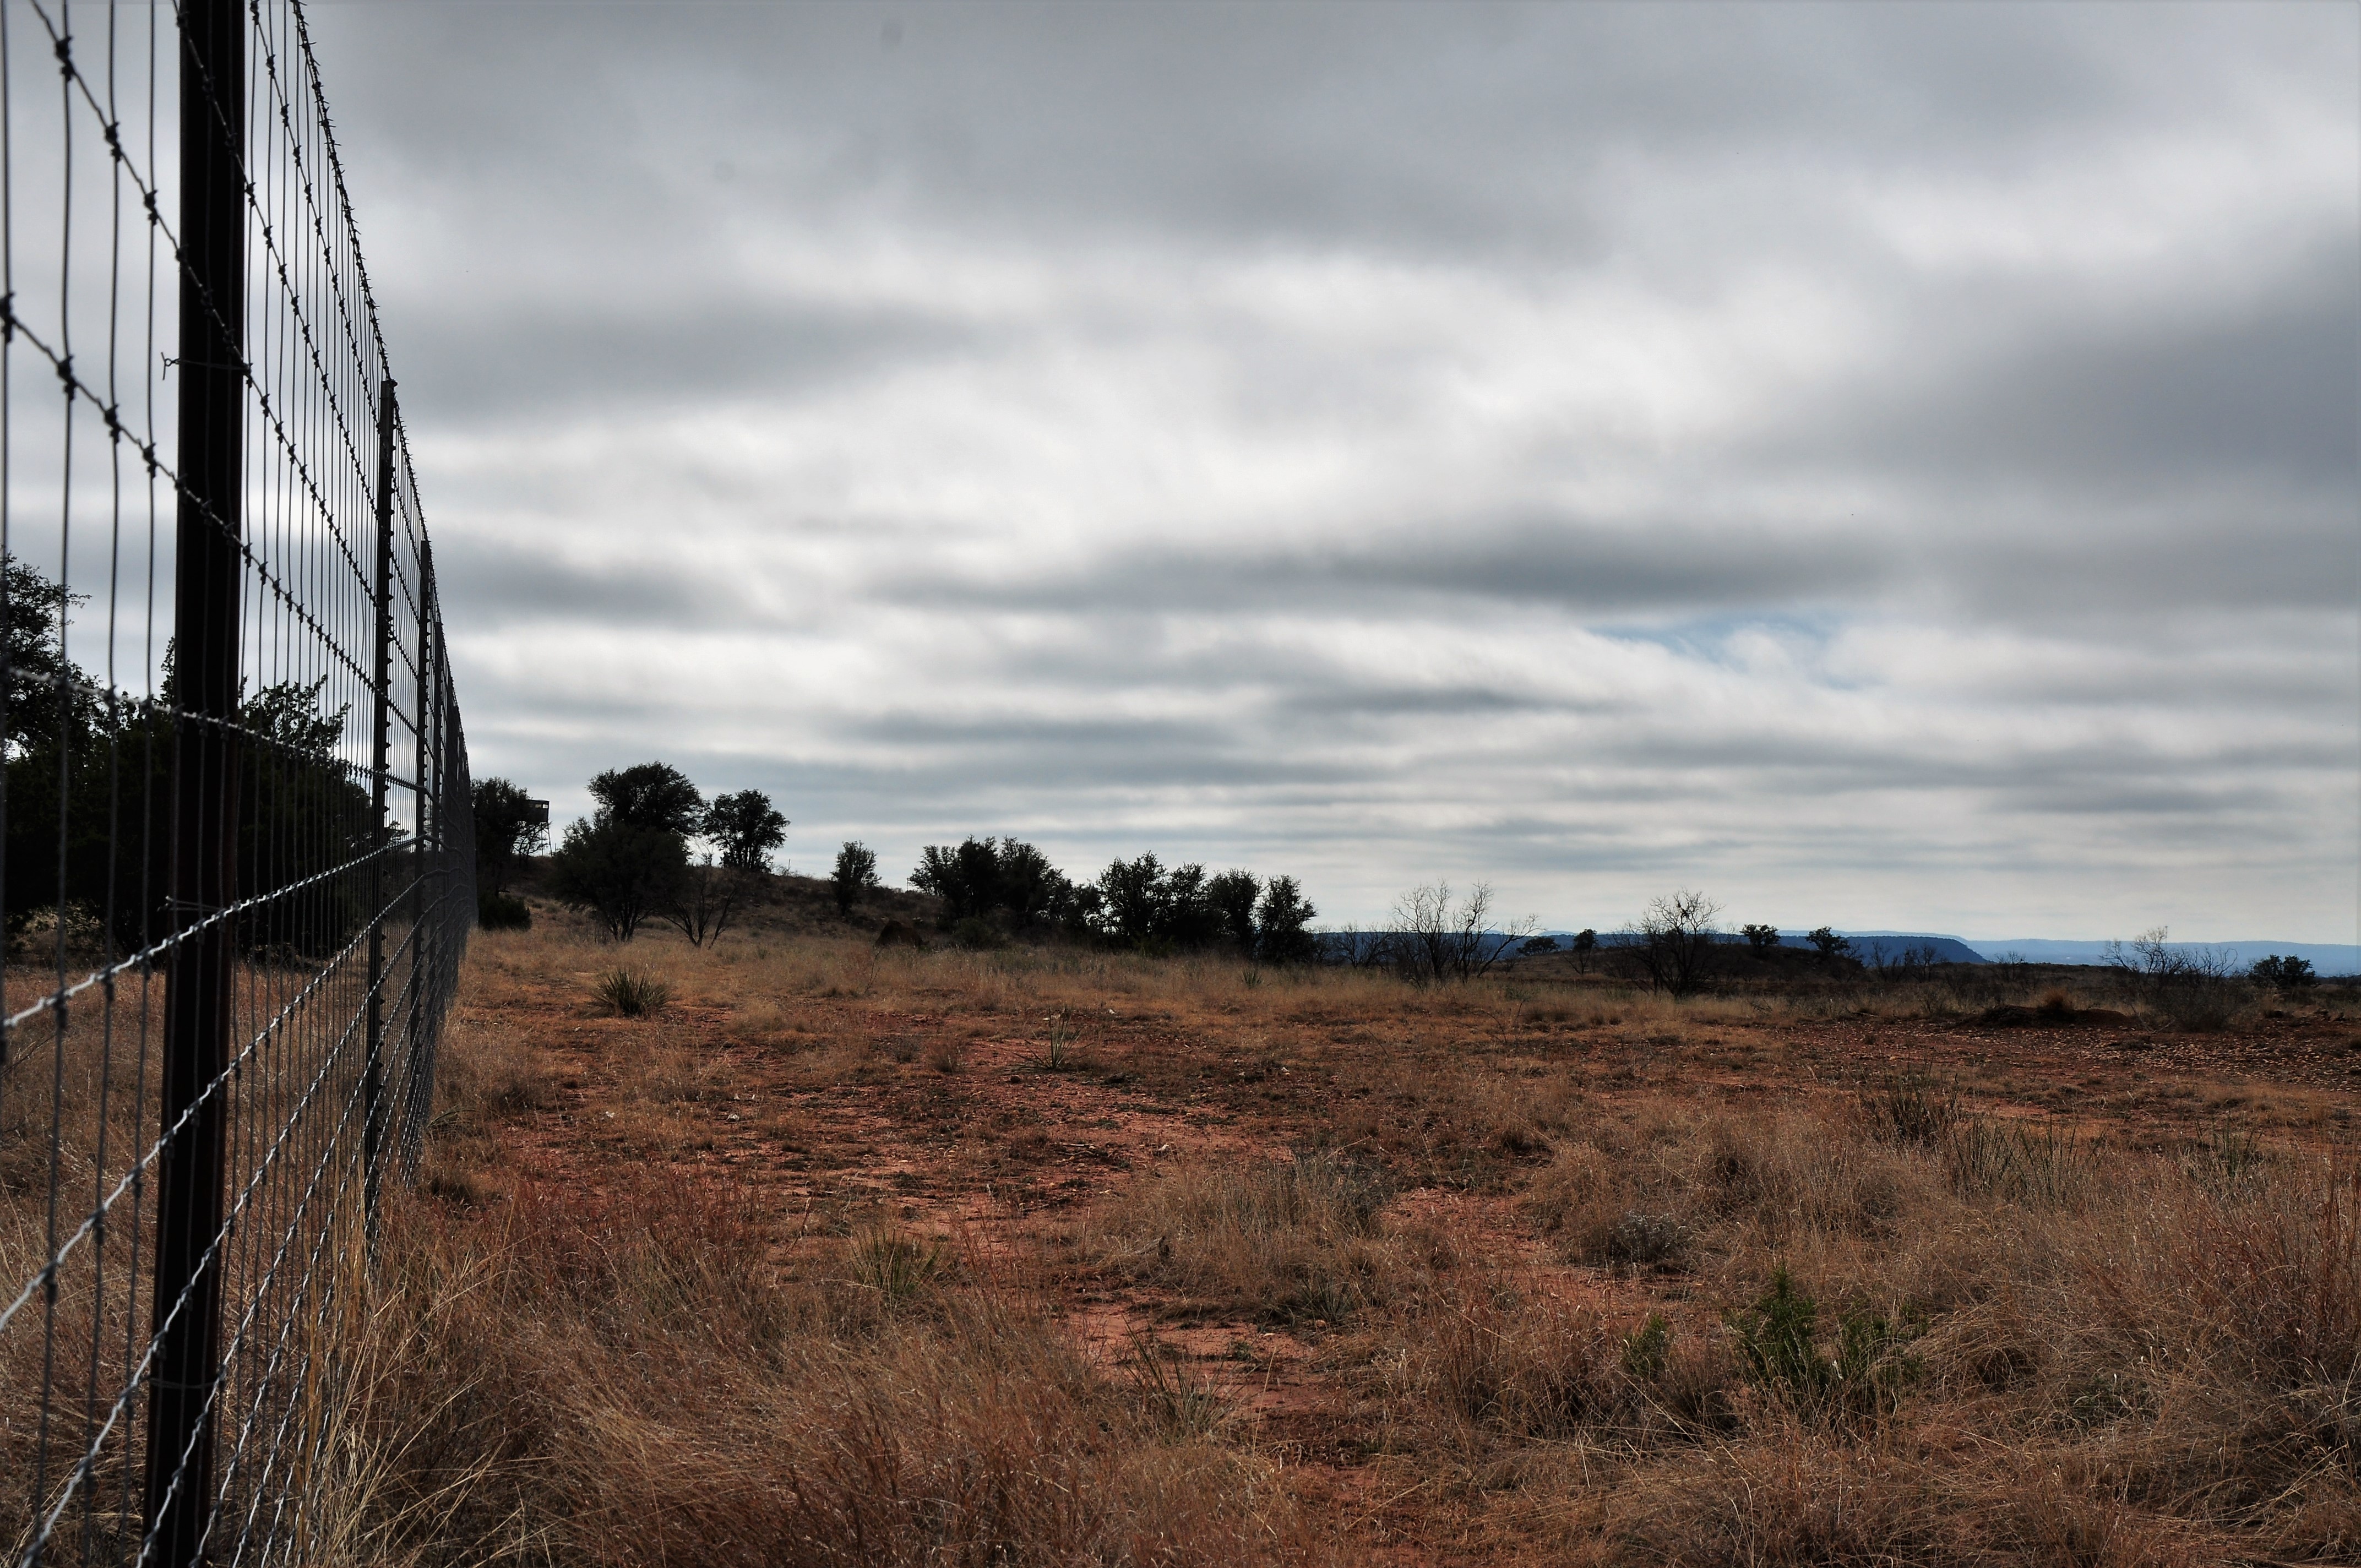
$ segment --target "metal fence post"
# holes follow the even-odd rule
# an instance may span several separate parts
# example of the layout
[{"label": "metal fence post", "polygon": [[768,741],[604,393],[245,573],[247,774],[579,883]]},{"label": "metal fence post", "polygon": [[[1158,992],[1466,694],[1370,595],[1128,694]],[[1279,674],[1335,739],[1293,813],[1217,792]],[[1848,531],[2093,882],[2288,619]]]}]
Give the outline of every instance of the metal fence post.
[{"label": "metal fence post", "polygon": [[182,0],[180,102],[181,162],[178,400],[172,820],[168,891],[176,938],[167,959],[160,1125],[170,1134],[159,1159],[152,1325],[156,1365],[149,1398],[144,1509],[152,1561],[166,1568],[192,1568],[201,1562],[214,1514],[214,1399],[219,1374],[225,1141],[232,1109],[223,1082],[233,1025],[234,933],[225,914],[236,898],[239,759],[236,737],[240,696],[246,209],[244,191],[247,11],[236,0]]},{"label": "metal fence post", "polygon": [[430,673],[433,667],[433,607],[430,563],[422,539],[416,561],[417,635],[413,719],[415,743],[413,774],[417,785],[412,873],[412,1004],[408,1023],[402,1145],[404,1171],[412,1175],[425,1122],[431,1115],[431,1104],[421,1099],[429,1069],[430,1032],[425,1022],[435,970],[426,885],[431,863],[429,846],[440,840],[442,801],[432,767]]},{"label": "metal fence post", "polygon": [[390,690],[392,629],[390,598],[395,420],[395,386],[390,379],[383,384],[378,412],[379,486],[376,500],[376,532],[371,843],[368,880],[370,932],[368,944],[363,1146],[365,1231],[373,1255],[379,1231],[385,1114],[384,1093],[384,866],[391,838],[387,808],[390,754]]}]

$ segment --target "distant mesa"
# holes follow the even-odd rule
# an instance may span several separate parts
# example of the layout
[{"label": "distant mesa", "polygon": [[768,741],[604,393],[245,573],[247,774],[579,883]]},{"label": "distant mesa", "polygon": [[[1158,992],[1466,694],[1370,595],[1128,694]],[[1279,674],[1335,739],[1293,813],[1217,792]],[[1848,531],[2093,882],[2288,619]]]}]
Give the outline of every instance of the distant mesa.
[{"label": "distant mesa", "polygon": [[[1958,938],[1936,934],[1884,931],[1839,931],[1850,944],[1850,956],[1873,967],[1912,960],[1939,963],[1981,964],[1991,960]],[[1805,948],[1811,946],[1806,932],[1784,930],[1779,933],[1781,946]]]},{"label": "distant mesa", "polygon": [[[2361,945],[2250,940],[2215,942],[2167,942],[2168,948],[2180,951],[2205,948],[2232,956],[2241,971],[2268,956],[2302,958],[2323,978],[2361,974]],[[2112,961],[2104,940],[2010,939],[1981,942],[1977,947],[1989,961],[2021,959],[2027,962],[2064,965],[2102,965]]]}]

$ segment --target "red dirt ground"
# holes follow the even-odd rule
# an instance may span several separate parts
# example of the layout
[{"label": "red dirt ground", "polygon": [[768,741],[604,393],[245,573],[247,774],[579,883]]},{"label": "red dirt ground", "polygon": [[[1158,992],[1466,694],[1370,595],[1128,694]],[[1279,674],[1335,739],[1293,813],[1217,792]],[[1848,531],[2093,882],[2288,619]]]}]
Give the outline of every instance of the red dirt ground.
[{"label": "red dirt ground", "polygon": [[[2159,1034],[2120,1014],[2043,1015],[2018,1009],[1977,1017],[1703,1020],[1649,1035],[1644,1022],[1582,1024],[1498,1003],[1409,1018],[1335,1018],[1307,1005],[1290,1017],[1124,1003],[1056,1021],[921,995],[786,998],[781,1027],[758,1038],[733,1032],[733,1006],[679,1003],[650,1021],[594,1015],[588,974],[568,969],[477,978],[460,1004],[462,1028],[522,1040],[559,1085],[544,1107],[519,1114],[500,1131],[500,1160],[533,1180],[598,1188],[655,1165],[752,1193],[778,1216],[782,1244],[880,1222],[951,1238],[965,1268],[1044,1294],[1081,1341],[1115,1364],[1153,1340],[1242,1410],[1261,1445],[1296,1466],[1300,1493],[1367,1562],[1481,1561],[1444,1510],[1378,1462],[1341,1380],[1323,1368],[1322,1330],[1190,1314],[1167,1297],[1072,1265],[1070,1239],[1082,1209],[1172,1164],[1277,1159],[1356,1129],[1403,1187],[1396,1222],[1428,1227],[1457,1253],[1571,1295],[1648,1295],[1651,1286],[1556,1262],[1514,1201],[1520,1172],[1548,1159],[1544,1146],[1468,1146],[1435,1123],[1423,1089],[1438,1063],[1515,1080],[1573,1078],[1597,1103],[1670,1089],[1731,1099],[1853,1093],[1865,1079],[1922,1071],[1993,1115],[2056,1117],[2134,1146],[2199,1137],[2224,1121],[2303,1142],[2343,1133],[2361,1079],[2361,1029],[2331,1008],[2301,1009],[2224,1036]],[[1046,1069],[1050,1029],[1069,1033],[1070,1069]],[[651,1062],[675,1074],[651,1095]]]}]

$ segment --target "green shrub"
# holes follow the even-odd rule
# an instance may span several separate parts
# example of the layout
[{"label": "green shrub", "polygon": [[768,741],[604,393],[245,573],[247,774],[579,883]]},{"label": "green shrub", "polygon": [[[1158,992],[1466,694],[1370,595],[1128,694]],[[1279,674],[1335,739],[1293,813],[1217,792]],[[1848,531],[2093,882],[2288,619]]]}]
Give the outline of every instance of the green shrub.
[{"label": "green shrub", "polygon": [[662,1009],[670,1000],[670,987],[662,980],[618,968],[600,975],[596,987],[597,998],[619,1016],[636,1017],[653,1014]]},{"label": "green shrub", "polygon": [[479,896],[478,925],[483,930],[530,929],[531,911],[523,900],[514,895],[487,891]]},{"label": "green shrub", "polygon": [[1833,1353],[1822,1348],[1817,1334],[1818,1306],[1813,1298],[1795,1289],[1785,1267],[1774,1268],[1770,1288],[1752,1308],[1729,1314],[1726,1321],[1736,1337],[1741,1371],[1750,1380],[1811,1418],[1884,1414],[1897,1403],[1902,1386],[1916,1372],[1916,1361],[1904,1350],[1909,1336],[1877,1315],[1850,1311],[1841,1317]]},{"label": "green shrub", "polygon": [[990,950],[1006,946],[1006,937],[991,920],[977,916],[968,916],[958,921],[951,929],[950,937],[954,946],[972,950]]}]

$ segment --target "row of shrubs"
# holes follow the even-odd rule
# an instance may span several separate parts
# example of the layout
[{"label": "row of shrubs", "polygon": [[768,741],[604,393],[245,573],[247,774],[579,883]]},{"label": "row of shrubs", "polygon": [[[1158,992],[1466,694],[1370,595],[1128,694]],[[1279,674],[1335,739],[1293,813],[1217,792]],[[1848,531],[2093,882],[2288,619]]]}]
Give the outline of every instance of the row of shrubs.
[{"label": "row of shrubs", "polygon": [[[1264,879],[1242,868],[1213,873],[1196,861],[1168,867],[1153,853],[1113,861],[1092,881],[1079,883],[1057,869],[1038,848],[1018,839],[969,838],[957,846],[925,846],[911,885],[942,901],[945,925],[972,942],[1000,931],[1052,931],[1148,952],[1226,949],[1275,964],[1308,962],[1318,955],[1318,939],[1310,926],[1317,913],[1290,875]],[[862,847],[848,843],[847,855]]]}]

